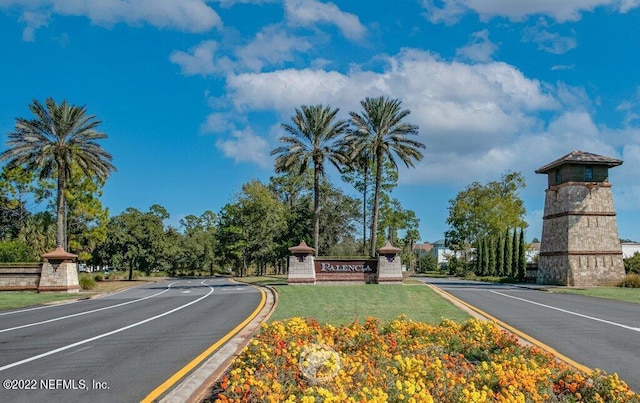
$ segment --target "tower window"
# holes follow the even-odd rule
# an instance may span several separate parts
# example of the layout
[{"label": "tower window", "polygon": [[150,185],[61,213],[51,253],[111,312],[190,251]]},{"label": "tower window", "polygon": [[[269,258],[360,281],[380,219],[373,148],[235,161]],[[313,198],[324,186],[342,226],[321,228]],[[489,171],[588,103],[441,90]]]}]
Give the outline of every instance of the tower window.
[{"label": "tower window", "polygon": [[592,181],[593,179],[593,167],[589,166],[588,166],[586,167],[585,168],[585,181]]}]

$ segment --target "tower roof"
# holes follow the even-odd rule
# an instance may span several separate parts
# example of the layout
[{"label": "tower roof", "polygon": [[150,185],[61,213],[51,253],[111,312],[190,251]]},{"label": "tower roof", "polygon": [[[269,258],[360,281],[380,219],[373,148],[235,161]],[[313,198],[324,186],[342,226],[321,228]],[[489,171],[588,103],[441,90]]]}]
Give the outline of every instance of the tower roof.
[{"label": "tower roof", "polygon": [[570,153],[542,167],[538,168],[535,172],[539,174],[543,174],[546,173],[552,169],[565,164],[597,165],[603,165],[609,167],[613,167],[621,165],[624,162],[621,160],[581,151],[575,150]]}]

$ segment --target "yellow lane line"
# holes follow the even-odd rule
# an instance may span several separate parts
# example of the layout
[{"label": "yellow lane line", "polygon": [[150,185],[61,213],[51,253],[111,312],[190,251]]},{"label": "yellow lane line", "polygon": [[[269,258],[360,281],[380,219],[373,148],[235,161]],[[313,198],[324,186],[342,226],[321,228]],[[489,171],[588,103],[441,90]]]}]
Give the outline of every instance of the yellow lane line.
[{"label": "yellow lane line", "polygon": [[208,348],[184,367],[178,371],[163,383],[146,396],[141,402],[148,403],[153,401],[164,393],[180,380],[188,373],[192,370],[208,357],[216,350],[230,339],[255,318],[265,305],[266,301],[266,294],[263,290],[258,288],[261,293],[261,301],[257,308],[242,322],[218,341]]},{"label": "yellow lane line", "polygon": [[551,347],[496,318],[474,306],[463,301],[453,295],[434,285],[424,283],[438,293],[460,304],[494,322],[503,328],[517,335],[521,338],[526,340],[532,344],[552,354],[561,360],[577,369],[589,374],[592,372],[592,369],[581,364],[561,354]]}]

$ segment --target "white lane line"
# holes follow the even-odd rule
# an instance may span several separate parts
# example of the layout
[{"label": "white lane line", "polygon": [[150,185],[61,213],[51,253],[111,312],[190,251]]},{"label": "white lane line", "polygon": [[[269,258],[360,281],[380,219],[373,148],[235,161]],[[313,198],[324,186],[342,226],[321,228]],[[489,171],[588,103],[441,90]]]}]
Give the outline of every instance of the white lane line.
[{"label": "white lane line", "polygon": [[636,327],[633,327],[610,321],[590,316],[567,310],[536,302],[495,291],[490,291],[493,293],[510,298],[518,300],[558,311],[569,314],[588,319],[612,325],[620,327],[629,330],[640,332],[640,328]]},{"label": "white lane line", "polygon": [[155,294],[142,298],[118,304],[83,312],[68,315],[46,320],[38,322],[31,323],[10,328],[0,329],[0,333],[3,333],[21,329],[54,322],[62,320],[80,316],[105,310],[123,306],[134,303],[146,300],[147,299],[155,297],[169,291],[172,285],[176,283],[176,281],[168,285],[167,289]]},{"label": "white lane line", "polygon": [[[77,303],[79,301],[70,301],[68,302],[50,305],[41,306],[8,312],[4,312],[0,313],[0,316],[10,315],[37,310],[52,308],[64,305],[73,303]],[[140,285],[131,287],[118,291],[109,294],[110,296],[119,294],[127,291],[132,289],[140,287]],[[70,298],[74,296],[74,294],[69,294]]]},{"label": "white lane line", "polygon": [[[208,286],[210,289],[208,293],[201,297],[195,300],[178,307],[166,312],[129,325],[109,332],[105,333],[74,343],[35,356],[0,367],[0,372],[15,367],[64,351],[68,350],[75,347],[95,341],[124,331],[141,325],[168,315],[178,311],[199,302],[212,294],[213,290],[212,286]],[[206,285],[203,280],[200,284]]]},{"label": "white lane line", "polygon": [[[24,309],[16,311],[4,312],[0,313],[0,316],[10,315],[15,314],[32,311],[37,310],[45,309],[62,306],[64,305],[79,302],[74,300],[68,302],[53,304],[55,305],[47,305]],[[71,298],[74,295],[70,295]]]}]

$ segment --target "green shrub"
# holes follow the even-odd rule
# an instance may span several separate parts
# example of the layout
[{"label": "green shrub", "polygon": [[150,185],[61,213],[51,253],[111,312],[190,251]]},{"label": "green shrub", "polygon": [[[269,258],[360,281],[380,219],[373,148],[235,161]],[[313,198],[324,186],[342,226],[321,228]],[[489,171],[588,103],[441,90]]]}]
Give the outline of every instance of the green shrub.
[{"label": "green shrub", "polygon": [[636,252],[635,251],[634,255],[623,260],[624,262],[625,271],[628,273],[636,273],[640,274],[640,253]]},{"label": "green shrub", "polygon": [[18,240],[6,240],[4,241],[0,241],[0,262],[30,262],[39,261],[36,259],[34,259],[32,251],[28,244],[22,241]]},{"label": "green shrub", "polygon": [[79,284],[82,290],[90,290],[94,289],[97,285],[95,279],[90,276],[86,275],[80,275],[78,281],[79,279]]},{"label": "green shrub", "polygon": [[618,287],[635,288],[640,288],[640,275],[638,274],[628,274],[625,279],[618,284]]},{"label": "green shrub", "polygon": [[97,281],[103,281],[104,278],[102,274],[100,273],[98,273],[94,275],[94,280]]}]

